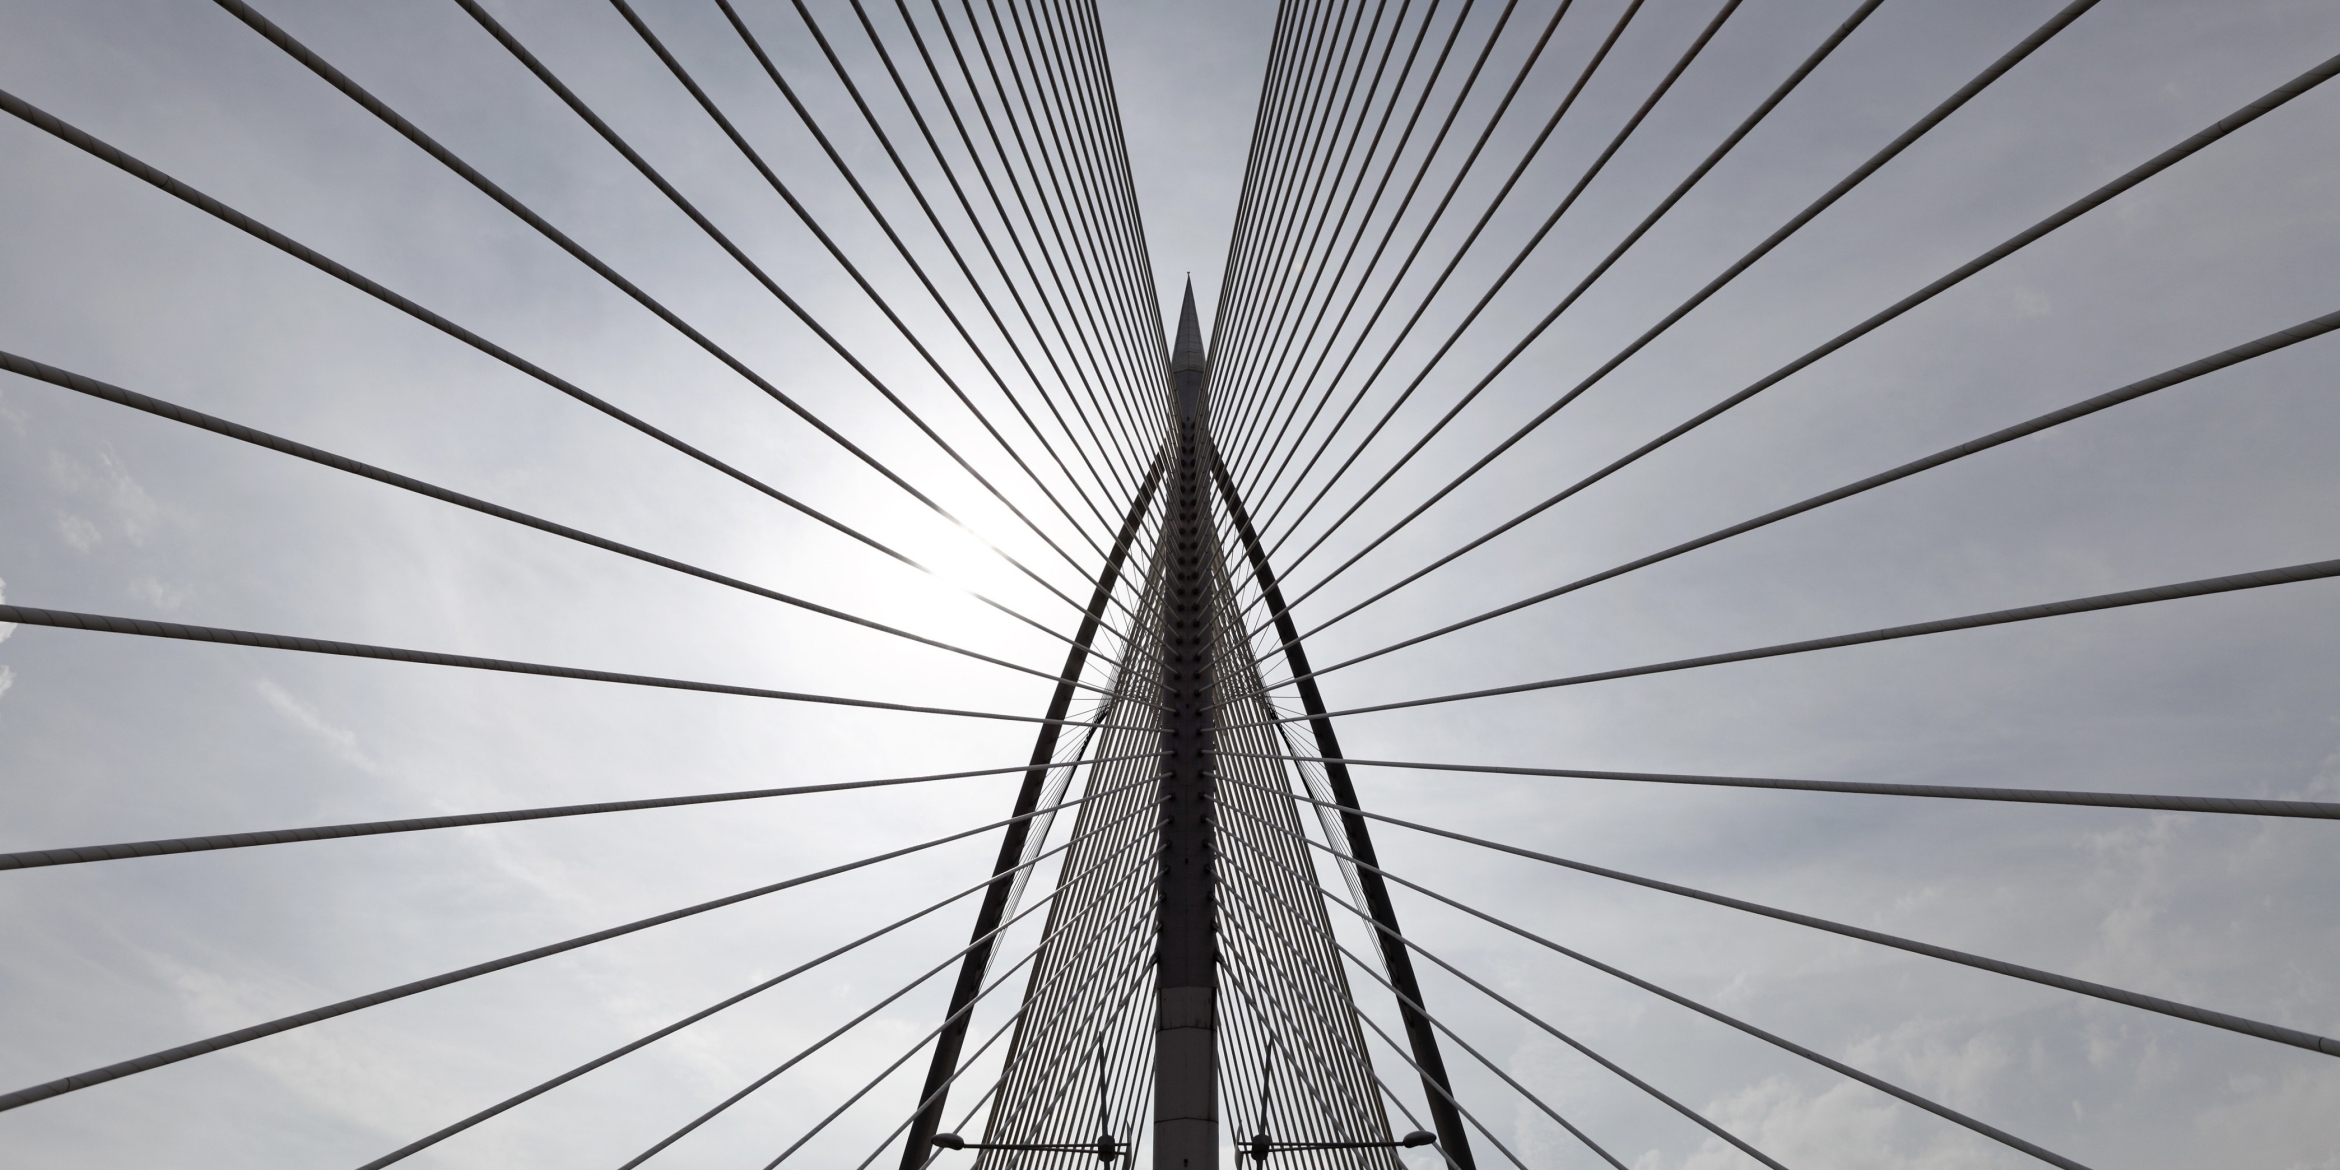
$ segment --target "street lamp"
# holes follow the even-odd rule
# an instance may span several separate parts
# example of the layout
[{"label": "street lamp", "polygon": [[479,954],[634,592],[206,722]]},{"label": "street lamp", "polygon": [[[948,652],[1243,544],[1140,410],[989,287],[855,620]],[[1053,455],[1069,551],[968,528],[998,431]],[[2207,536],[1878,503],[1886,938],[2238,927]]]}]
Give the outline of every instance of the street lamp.
[{"label": "street lamp", "polygon": [[1433,1144],[1437,1140],[1435,1135],[1427,1131],[1416,1130],[1395,1141],[1329,1141],[1321,1142],[1299,1141],[1276,1142],[1264,1131],[1255,1134],[1244,1151],[1257,1164],[1263,1164],[1271,1152],[1292,1151],[1389,1148],[1414,1148]]},{"label": "street lamp", "polygon": [[1101,1162],[1110,1164],[1123,1155],[1125,1148],[1110,1134],[1102,1134],[1092,1143],[981,1143],[967,1142],[957,1133],[938,1133],[931,1141],[937,1148],[957,1150],[961,1149],[1057,1152],[1094,1152]]}]

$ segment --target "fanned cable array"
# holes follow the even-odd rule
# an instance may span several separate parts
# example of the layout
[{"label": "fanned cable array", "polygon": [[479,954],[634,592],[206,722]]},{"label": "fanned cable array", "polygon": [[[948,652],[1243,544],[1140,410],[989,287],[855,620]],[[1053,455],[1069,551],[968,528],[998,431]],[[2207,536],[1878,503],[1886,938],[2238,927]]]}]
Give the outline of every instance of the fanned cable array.
[{"label": "fanned cable array", "polygon": [[[2040,9],[1889,130],[1849,136],[1794,208],[1671,284],[1618,289],[1649,249],[1729,183],[1894,17],[1884,0],[1832,4],[1827,21],[1784,20],[1742,0],[1338,0],[1277,6],[1208,336],[1190,284],[1168,331],[1113,69],[1108,16],[1091,0],[613,1],[598,25],[513,5],[451,0],[452,24],[698,247],[753,301],[753,330],[713,311],[520,167],[403,103],[412,82],[336,58],[317,12],[218,0],[213,19],[475,205],[752,405],[807,458],[774,463],[659,393],[341,257],[231,199],[220,175],[169,172],[39,94],[0,93],[17,136],[254,254],[641,447],[827,542],[767,577],[197,408],[198,392],[61,365],[73,350],[0,353],[12,387],[198,431],[212,460],[278,461],[576,551],[600,566],[778,608],[855,651],[784,646],[784,682],[595,664],[589,640],[558,662],[458,648],[463,639],[378,642],[110,611],[98,596],[0,604],[0,619],[61,641],[108,633],[399,671],[815,712],[907,756],[1013,736],[1013,753],[875,778],[810,754],[784,761],[792,783],[464,811],[457,794],[406,817],[11,849],[0,869],[62,872],[188,854],[697,809],[702,814],[914,793],[1005,802],[949,832],[903,832],[903,803],[852,821],[888,844],[650,913],[602,914],[602,925],[124,1052],[103,1046],[0,1092],[1,1125],[65,1098],[453,987],[699,919],[850,886],[852,938],[721,982],[734,990],[629,1033],[369,1151],[364,1170],[417,1158],[499,1158],[485,1138],[509,1114],[579,1108],[572,1084],[667,1040],[773,1010],[749,1070],[712,1061],[600,1154],[622,1170],[753,1148],[759,1163],[1060,1170],[1082,1165],[1323,1170],[1677,1164],[1787,1166],[1770,1128],[1666,1054],[1599,1050],[1539,989],[1552,972],[1598,976],[1643,1005],[1954,1135],[1967,1155],[2084,1170],[2111,1141],[2043,1139],[2002,1103],[1741,1009],[1725,944],[1703,944],[1717,979],[1692,985],[1615,965],[1607,940],[1454,891],[1487,872],[1524,890],[1621,891],[2033,989],[2041,995],[2245,1039],[2313,1091],[2340,1042],[2310,979],[2292,1001],[2251,1006],[2168,979],[2057,969],[1736,891],[1568,856],[1548,843],[1571,809],[1552,799],[1490,833],[1483,784],[1572,780],[1696,799],[1731,790],[2276,824],[2340,819],[2340,802],[2285,797],[1795,777],[1477,762],[1492,701],[1899,643],[2228,594],[2324,588],[2340,558],[2260,563],[1927,617],[1590,666],[1532,622],[1765,530],[2004,449],[2292,350],[2326,361],[2340,311],[2258,323],[2188,361],[2102,386],[1794,499],[1581,572],[1540,520],[1722,432],[1711,426],[2008,264],[2297,114],[2327,112],[2340,55],[2250,83],[2221,117],[2104,165],[2094,182],[1901,285],[1895,275],[1808,281],[1825,337],[1668,367],[1696,403],[1613,452],[1552,444],[1713,316],[1759,313],[1741,293],[1953,128],[2087,33],[2097,0]],[[579,61],[587,28],[753,186],[747,202]],[[1367,778],[1430,777],[1444,814],[1401,813],[1359,792]],[[1341,740],[1459,739],[1444,760],[1349,757]],[[1736,93],[1751,69],[1765,80],[1728,119],[1673,117],[1688,94]],[[920,957],[788,999],[817,980],[916,942]],[[965,880],[898,879],[889,902],[868,883],[949,857]],[[1519,1055],[1530,1041],[1578,1063],[1567,1077]],[[1631,1126],[1586,1101],[1612,1092],[1644,1111]],[[1469,674],[1431,652],[1472,644]]]}]

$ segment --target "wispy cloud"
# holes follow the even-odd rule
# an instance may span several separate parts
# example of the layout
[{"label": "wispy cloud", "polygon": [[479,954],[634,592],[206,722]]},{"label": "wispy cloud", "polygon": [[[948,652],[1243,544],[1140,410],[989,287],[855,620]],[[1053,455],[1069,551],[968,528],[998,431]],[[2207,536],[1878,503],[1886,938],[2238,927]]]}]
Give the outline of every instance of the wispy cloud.
[{"label": "wispy cloud", "polygon": [[97,525],[85,517],[73,513],[59,512],[56,518],[56,524],[60,537],[77,552],[85,554],[103,542],[103,535]]},{"label": "wispy cloud", "polygon": [[167,583],[152,575],[148,575],[133,583],[129,588],[131,595],[155,608],[167,611],[177,611],[193,595],[192,585]]},{"label": "wispy cloud", "polygon": [[[132,475],[110,443],[97,449],[93,466],[61,451],[50,451],[50,477],[57,490],[93,509],[132,546],[143,544],[161,521],[164,510]],[[104,533],[98,522],[75,513],[60,513],[58,523],[61,534],[77,551],[86,552],[100,542]]]},{"label": "wispy cloud", "polygon": [[254,682],[255,689],[274,710],[307,732],[339,759],[370,774],[385,775],[385,768],[360,748],[355,732],[330,723],[313,707],[297,698],[273,680],[263,678]]}]

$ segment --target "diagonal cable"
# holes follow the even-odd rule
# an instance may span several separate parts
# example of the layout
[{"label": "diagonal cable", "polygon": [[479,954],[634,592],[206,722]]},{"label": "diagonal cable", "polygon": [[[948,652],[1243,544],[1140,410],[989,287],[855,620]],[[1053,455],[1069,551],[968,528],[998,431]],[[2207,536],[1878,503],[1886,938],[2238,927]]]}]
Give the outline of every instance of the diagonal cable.
[{"label": "diagonal cable", "polygon": [[[1400,582],[1405,585],[1581,491],[1717,417],[2106,202],[2340,74],[2340,56],[2335,56],[2084,196],[2014,236],[1619,459]],[[1592,383],[1588,379],[1364,547],[1293,601],[1310,595],[1389,538],[1502,453]],[[2269,338],[2253,343],[2250,352],[2229,351],[2237,360],[2289,344]]]},{"label": "diagonal cable", "polygon": [[[330,63],[241,0],[213,1],[494,201],[720,362],[927,508],[1061,600],[1078,609],[1078,603],[1043,576],[977,532],[974,528],[811,412],[757,372],[517,199]],[[810,329],[875,386],[880,381],[823,328],[798,308],[799,316]]]},{"label": "diagonal cable", "polygon": [[[770,978],[483,1109],[359,1167],[359,1170],[376,1170],[394,1164],[620,1058],[704,1020],[895,931],[989,886],[988,880],[962,890]],[[1019,868],[1032,866],[1084,839],[1080,835],[1024,863]],[[968,949],[988,940],[989,936],[968,945]]]},{"label": "diagonal cable", "polygon": [[1236,751],[1221,747],[1216,755],[1365,767],[1526,776],[1612,780],[1659,784],[1879,795],[2314,819],[2340,819],[2340,802],[1941,785],[1856,782],[1403,761],[1267,754]]},{"label": "diagonal cable", "polygon": [[[1375,921],[1365,910],[1327,891],[1321,891],[1326,900],[1350,912],[1385,938],[1390,939],[1423,956],[1642,1091],[1772,1170],[1787,1170],[1784,1166],[1702,1115],[1581,1043],[1401,934]],[[1403,1001],[1406,996],[1343,946],[1340,951]],[[1436,1025],[1468,1049],[1468,1045],[1441,1021]],[[1413,1009],[1430,1018],[1417,1002],[1412,1004]],[[1485,1057],[1473,1051],[1473,1055],[1493,1069]],[[1340,945],[1336,937],[1328,936],[1336,947]]]},{"label": "diagonal cable", "polygon": [[[2064,1170],[2091,1170],[2087,1166],[1894,1084],[1605,963],[1376,866],[1350,858],[1352,862],[1441,903],[1520,936],[1603,973],[1731,1027],[1827,1069]],[[1311,840],[1309,846],[1340,856],[1347,856]]]},{"label": "diagonal cable", "polygon": [[0,109],[222,221],[543,384],[885,556],[964,593],[988,607],[1059,640],[1068,641],[1063,634],[978,591],[957,584],[930,567],[640,419],[468,329],[366,277],[4,90],[0,90]]},{"label": "diagonal cable", "polygon": [[[2289,1027],[2263,1022],[1935,945],[1663,881],[1635,875],[1377,813],[1363,812],[1364,816],[1401,827],[1593,875],[1819,930],[2213,1027],[2332,1056],[2340,1056],[2340,1041]],[[1314,802],[1312,798],[1293,794],[1293,799]],[[1237,784],[1250,783],[1230,777]]]},{"label": "diagonal cable", "polygon": [[[0,1111],[5,1111],[371,1007],[667,923],[971,837],[1040,814],[1036,812],[1021,818],[1010,818],[789,879],[378,991],[0,1095]],[[1092,794],[1062,802],[1073,805],[1103,794]]]},{"label": "diagonal cable", "polygon": [[[355,837],[760,799],[1029,772],[1028,765],[881,779],[567,805],[285,829],[259,830],[214,835],[0,853],[0,870],[30,868]],[[1159,753],[1143,753],[1049,763],[1049,769],[1148,758]]]},{"label": "diagonal cable", "polygon": [[[1994,611],[1729,652],[1463,692],[1358,707],[1327,713],[1343,716],[1478,699],[1832,649],[2217,594],[2340,577],[2340,558]],[[1305,715],[1277,718],[1278,723],[1295,722],[1314,717]]]},{"label": "diagonal cable", "polygon": [[1102,693],[1100,688],[958,646],[641,549],[279,436],[0,350],[0,369],[298,458],[625,557],[957,655],[1056,682],[1066,682]]},{"label": "diagonal cable", "polygon": [[433,665],[449,667],[818,704],[1016,722],[1088,726],[1069,720],[917,705],[851,697],[760,688],[445,653],[78,612],[0,605],[0,621],[84,631],[237,645],[278,650]]}]

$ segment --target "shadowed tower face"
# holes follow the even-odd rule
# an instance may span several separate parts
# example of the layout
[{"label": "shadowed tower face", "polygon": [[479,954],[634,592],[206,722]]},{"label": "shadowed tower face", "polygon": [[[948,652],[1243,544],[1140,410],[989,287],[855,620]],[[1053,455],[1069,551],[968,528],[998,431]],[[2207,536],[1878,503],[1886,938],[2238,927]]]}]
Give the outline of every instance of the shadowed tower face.
[{"label": "shadowed tower face", "polygon": [[1165,460],[1171,471],[1159,561],[1164,562],[1162,746],[1163,766],[1154,1120],[1154,1165],[1163,1170],[1214,1170],[1217,1165],[1217,993],[1210,766],[1214,716],[1213,602],[1222,568],[1215,557],[1207,471],[1207,367],[1190,283],[1184,297],[1169,369],[1174,402]]}]

